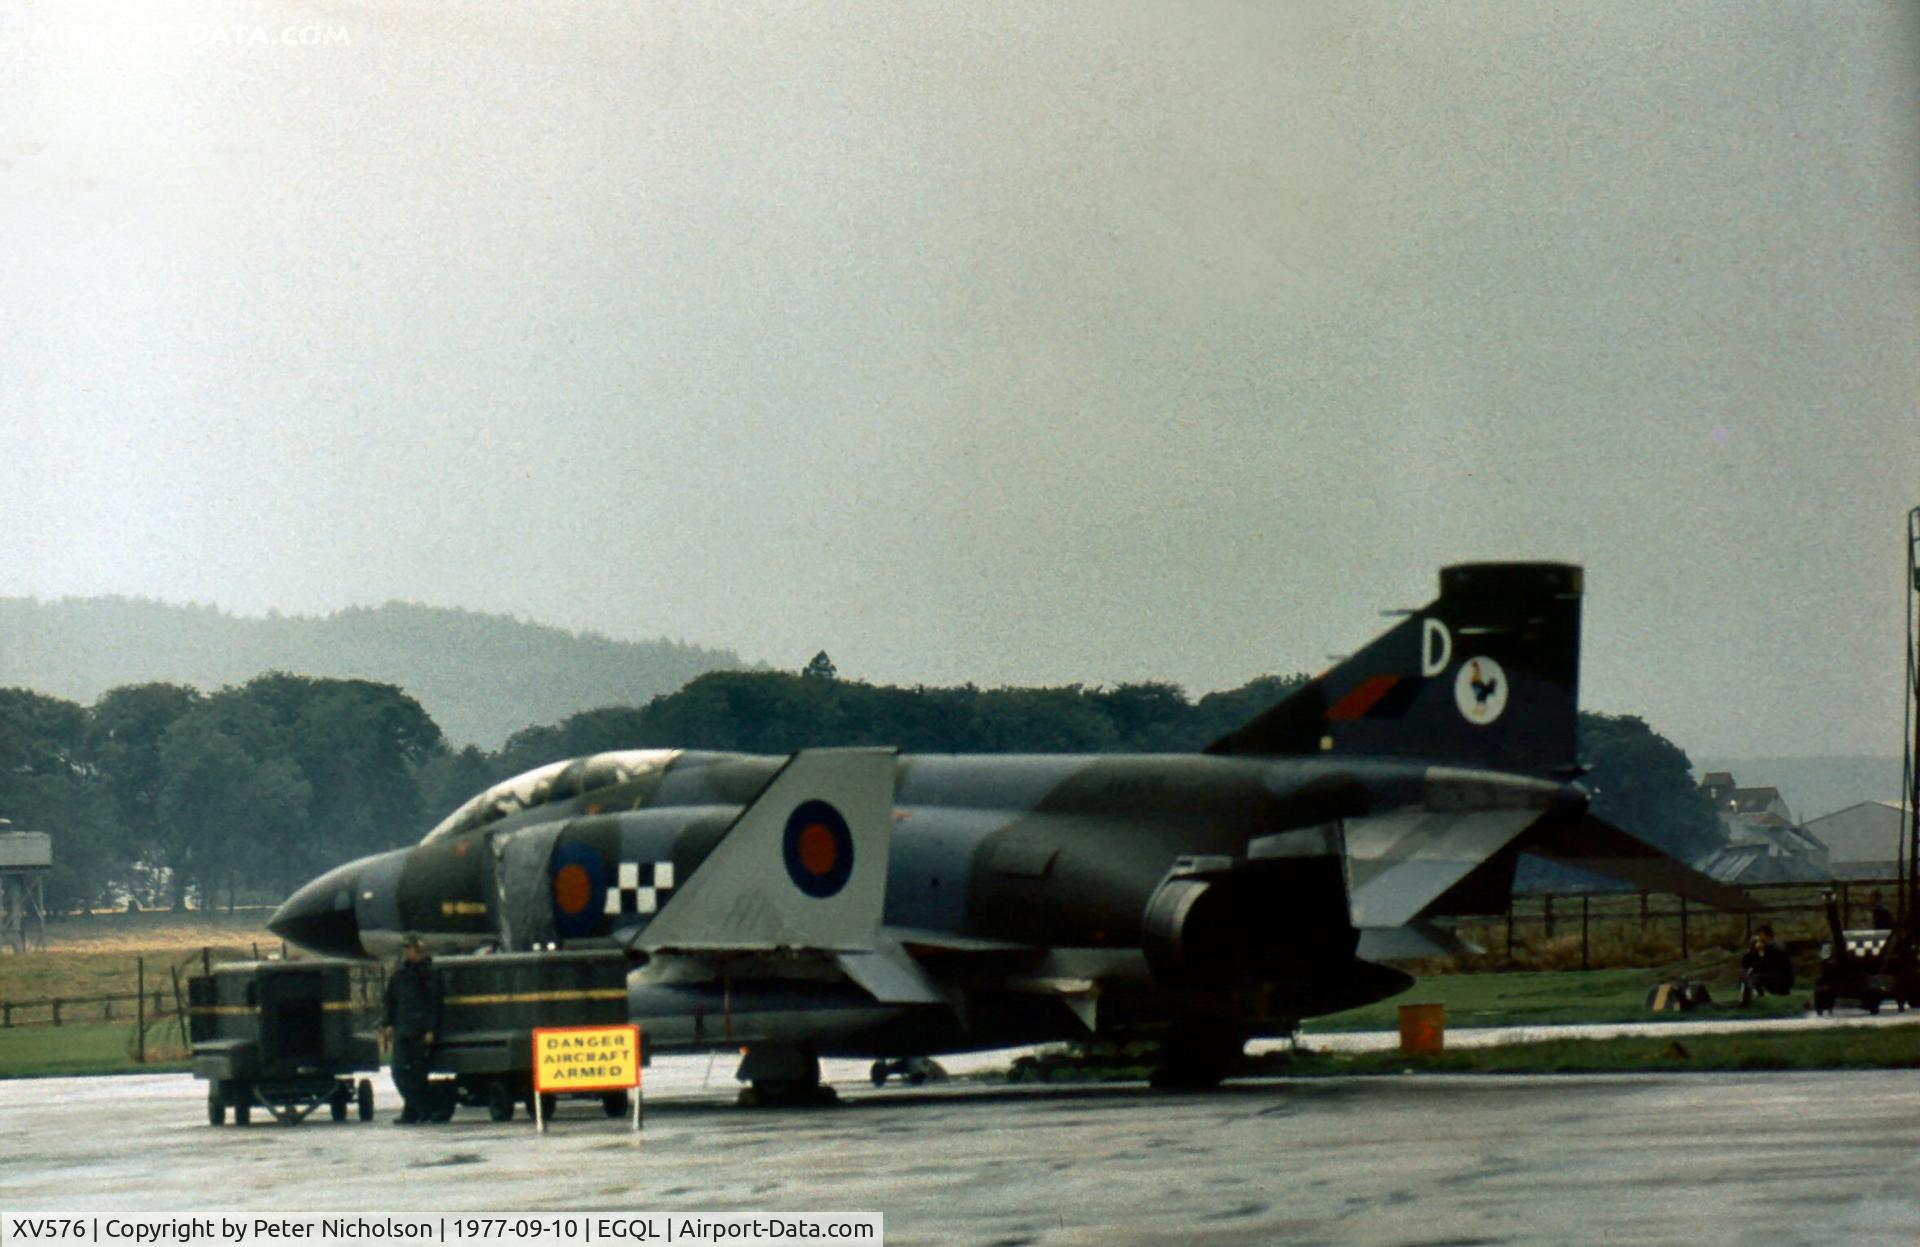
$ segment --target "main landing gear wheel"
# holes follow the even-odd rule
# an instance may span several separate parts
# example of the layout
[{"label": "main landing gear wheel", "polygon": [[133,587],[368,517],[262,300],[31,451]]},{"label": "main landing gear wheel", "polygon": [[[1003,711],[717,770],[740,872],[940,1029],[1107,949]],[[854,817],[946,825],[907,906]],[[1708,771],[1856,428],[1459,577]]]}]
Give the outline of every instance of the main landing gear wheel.
[{"label": "main landing gear wheel", "polygon": [[741,1105],[793,1107],[834,1104],[839,1101],[834,1089],[821,1085],[818,1055],[806,1049],[764,1046],[749,1047],[735,1077],[751,1085],[739,1095]]},{"label": "main landing gear wheel", "polygon": [[1238,1034],[1226,1028],[1206,1025],[1187,1025],[1173,1028],[1162,1043],[1160,1063],[1149,1078],[1152,1086],[1165,1089],[1202,1090],[1217,1086],[1232,1070],[1240,1055],[1244,1042]]},{"label": "main landing gear wheel", "polygon": [[763,1107],[819,1107],[838,1103],[838,1095],[831,1087],[815,1082],[781,1079],[752,1080],[749,1089],[742,1092],[739,1098],[740,1104]]}]

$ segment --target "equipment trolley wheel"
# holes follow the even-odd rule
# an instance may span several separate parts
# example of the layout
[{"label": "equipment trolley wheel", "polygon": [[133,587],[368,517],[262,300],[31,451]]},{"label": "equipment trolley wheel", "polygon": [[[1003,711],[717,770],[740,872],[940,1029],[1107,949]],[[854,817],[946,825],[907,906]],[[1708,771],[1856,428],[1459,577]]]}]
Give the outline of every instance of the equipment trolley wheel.
[{"label": "equipment trolley wheel", "polygon": [[329,1096],[328,1103],[331,1119],[335,1122],[342,1122],[347,1119],[351,1093],[351,1084],[339,1082]]},{"label": "equipment trolley wheel", "polygon": [[516,1107],[516,1098],[513,1090],[505,1081],[495,1081],[489,1087],[487,1093],[487,1106],[491,1120],[498,1122],[506,1122],[512,1120]]},{"label": "equipment trolley wheel", "polygon": [[[539,1101],[540,1105],[539,1110],[542,1121],[551,1121],[558,1102],[558,1096],[554,1093],[540,1093]],[[528,1115],[532,1116],[535,1111],[533,1097],[529,1092],[525,1101]]]},{"label": "equipment trolley wheel", "polygon": [[226,1107],[225,1101],[222,1095],[219,1082],[215,1079],[208,1082],[207,1104],[209,1124],[216,1127],[224,1124]]},{"label": "equipment trolley wheel", "polygon": [[371,1081],[367,1079],[362,1079],[358,1082],[357,1091],[357,1109],[358,1117],[361,1122],[368,1122],[372,1120],[374,1115],[374,1094]]},{"label": "equipment trolley wheel", "polygon": [[228,1085],[223,1094],[232,1106],[234,1125],[239,1126],[246,1126],[250,1124],[251,1111],[253,1106],[253,1089],[250,1084],[237,1082]]},{"label": "equipment trolley wheel", "polygon": [[629,1094],[624,1091],[602,1093],[601,1100],[604,1114],[608,1117],[617,1119],[631,1112],[632,1104]]}]

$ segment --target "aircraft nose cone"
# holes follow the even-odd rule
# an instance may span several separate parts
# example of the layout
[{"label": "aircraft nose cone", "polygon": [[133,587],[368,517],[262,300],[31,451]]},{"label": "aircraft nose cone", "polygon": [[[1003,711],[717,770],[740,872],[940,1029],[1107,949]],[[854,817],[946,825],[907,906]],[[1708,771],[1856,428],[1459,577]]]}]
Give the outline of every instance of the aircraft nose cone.
[{"label": "aircraft nose cone", "polygon": [[268,930],[292,944],[321,955],[360,958],[368,955],[363,945],[354,906],[356,863],[330,871],[300,888],[277,909],[267,924]]}]

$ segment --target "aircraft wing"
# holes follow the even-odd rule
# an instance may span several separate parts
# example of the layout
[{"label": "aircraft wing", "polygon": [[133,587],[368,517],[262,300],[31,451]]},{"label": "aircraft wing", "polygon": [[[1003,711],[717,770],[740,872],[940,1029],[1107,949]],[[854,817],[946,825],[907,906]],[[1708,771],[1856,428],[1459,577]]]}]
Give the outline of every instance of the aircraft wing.
[{"label": "aircraft wing", "polygon": [[[895,773],[894,749],[815,749],[796,752],[734,823],[656,917],[632,938],[631,947],[650,952],[746,952],[785,949],[833,953],[870,953],[879,948],[891,836]],[[899,979],[890,966],[869,971],[868,978]]]}]

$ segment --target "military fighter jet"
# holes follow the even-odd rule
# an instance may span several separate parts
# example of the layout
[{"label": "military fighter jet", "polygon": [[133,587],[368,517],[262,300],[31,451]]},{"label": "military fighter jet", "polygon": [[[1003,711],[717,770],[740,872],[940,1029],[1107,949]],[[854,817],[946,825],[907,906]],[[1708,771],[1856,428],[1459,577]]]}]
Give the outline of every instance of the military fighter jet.
[{"label": "military fighter jet", "polygon": [[905,756],[879,749],[804,749],[786,757],[671,750],[613,752],[553,763],[482,791],[414,846],[345,864],[298,890],[272,918],[271,930],[316,953],[390,955],[404,930],[420,931],[438,951],[620,948],[631,958],[627,1009],[655,1048],[749,1048],[739,1076],[771,1099],[817,1087],[820,1055],[907,1057],[1092,1037],[1158,1037],[1164,1085],[1210,1086],[1226,1074],[1247,1038],[1288,1034],[1301,1019],[1393,996],[1412,979],[1378,962],[1460,947],[1441,918],[1503,911],[1523,852],[1727,908],[1748,908],[1747,899],[1590,814],[1574,740],[1582,569],[1570,565],[1513,563],[1446,567],[1436,600],[1199,755]]}]

